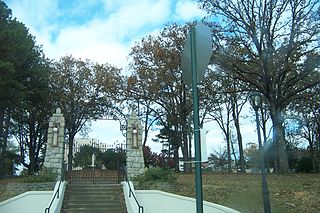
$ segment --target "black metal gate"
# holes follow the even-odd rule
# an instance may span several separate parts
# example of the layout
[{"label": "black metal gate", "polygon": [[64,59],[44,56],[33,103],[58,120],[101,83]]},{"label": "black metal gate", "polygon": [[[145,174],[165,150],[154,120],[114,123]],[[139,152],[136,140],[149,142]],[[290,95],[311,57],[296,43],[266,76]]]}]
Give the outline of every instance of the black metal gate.
[{"label": "black metal gate", "polygon": [[124,175],[124,165],[119,163],[119,167],[115,170],[101,169],[90,169],[92,168],[78,170],[66,171],[66,180],[70,182],[80,182],[101,183],[120,183],[125,178]]},{"label": "black metal gate", "polygon": [[[118,160],[113,159],[102,165],[97,166],[95,159],[91,160],[91,154],[85,153],[86,163],[85,165],[81,164],[81,166],[74,164],[75,160],[74,159],[72,163],[72,168],[67,168],[68,152],[68,148],[69,147],[65,146],[65,161],[66,163],[64,171],[65,179],[70,182],[74,182],[107,183],[118,183],[125,179],[125,160],[126,146],[122,145],[111,148],[104,145],[99,144],[91,142],[93,143],[81,145],[74,144],[73,149],[73,159],[80,153],[83,148],[90,149],[95,149],[96,153],[98,149],[99,154],[111,152],[114,154],[121,154],[123,158],[118,158]],[[94,158],[94,153],[92,158]]]}]

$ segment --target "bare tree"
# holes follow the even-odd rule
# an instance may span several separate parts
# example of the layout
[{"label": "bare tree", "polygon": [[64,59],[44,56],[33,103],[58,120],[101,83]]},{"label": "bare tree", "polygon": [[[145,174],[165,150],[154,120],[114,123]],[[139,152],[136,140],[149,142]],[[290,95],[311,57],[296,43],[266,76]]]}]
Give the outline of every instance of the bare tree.
[{"label": "bare tree", "polygon": [[217,64],[225,70],[231,73],[237,79],[249,83],[254,90],[258,90],[263,94],[267,101],[273,125],[273,139],[277,145],[279,165],[280,172],[285,174],[289,171],[283,123],[284,123],[284,112],[287,106],[307,89],[320,83],[319,72],[319,29],[320,25],[319,12],[319,0],[309,0],[305,1],[297,0],[281,0],[277,1],[269,0],[248,1],[238,0],[200,0],[199,2],[203,9],[207,11],[212,15],[210,21],[215,32],[215,52],[212,62]]}]

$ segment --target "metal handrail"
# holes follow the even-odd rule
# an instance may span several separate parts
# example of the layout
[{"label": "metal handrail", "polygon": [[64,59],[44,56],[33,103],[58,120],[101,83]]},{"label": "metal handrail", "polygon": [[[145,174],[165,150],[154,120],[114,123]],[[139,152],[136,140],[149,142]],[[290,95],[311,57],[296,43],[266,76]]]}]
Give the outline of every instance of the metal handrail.
[{"label": "metal handrail", "polygon": [[126,183],[127,182],[129,189],[129,197],[131,197],[131,193],[132,194],[136,204],[137,204],[138,208],[138,213],[144,213],[144,209],[142,205],[140,205],[134,193],[134,192],[131,187],[130,183],[128,179],[127,171],[127,167],[124,167],[123,171],[125,179]]},{"label": "metal handrail", "polygon": [[61,174],[59,184],[56,191],[55,191],[54,195],[51,200],[49,206],[45,209],[45,213],[50,213],[50,209],[52,205],[55,198],[59,199],[60,189],[61,184],[65,179],[65,166],[63,163],[61,169]]},{"label": "metal handrail", "polygon": [[128,180],[126,181],[129,187],[129,197],[131,197],[131,193],[132,194],[135,201],[138,207],[138,212],[140,213],[140,209],[141,209],[141,213],[144,213],[144,209],[142,205],[140,205],[134,193],[133,194],[133,190],[131,188],[129,181]]},{"label": "metal handrail", "polygon": [[51,200],[50,204],[49,205],[45,210],[45,213],[50,213],[50,209],[52,205],[55,198],[57,197],[57,200],[59,198],[59,194],[61,182],[63,181],[62,178],[61,178],[59,182],[58,188],[57,189],[52,199]]}]

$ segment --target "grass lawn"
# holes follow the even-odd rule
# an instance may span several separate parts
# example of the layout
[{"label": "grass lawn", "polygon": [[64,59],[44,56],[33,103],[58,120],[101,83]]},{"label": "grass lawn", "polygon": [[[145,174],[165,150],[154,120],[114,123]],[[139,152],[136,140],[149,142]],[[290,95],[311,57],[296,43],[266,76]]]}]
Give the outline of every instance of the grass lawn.
[{"label": "grass lawn", "polygon": [[[203,196],[205,201],[217,203],[237,210],[244,213],[259,213],[263,212],[263,208],[261,188],[261,174],[233,174],[211,173],[203,173]],[[270,174],[267,175],[270,197],[271,207],[273,213],[311,213],[320,212],[320,174],[294,174],[285,176]],[[177,187],[174,189],[169,189],[168,192],[174,193],[190,197],[195,197],[195,187],[194,174],[177,174]]]}]

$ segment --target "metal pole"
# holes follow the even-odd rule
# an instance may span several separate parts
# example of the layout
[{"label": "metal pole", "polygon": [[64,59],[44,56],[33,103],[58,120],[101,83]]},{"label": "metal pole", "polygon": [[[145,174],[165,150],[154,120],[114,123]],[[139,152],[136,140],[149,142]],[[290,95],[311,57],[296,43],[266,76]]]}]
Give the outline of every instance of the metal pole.
[{"label": "metal pole", "polygon": [[261,168],[262,182],[262,193],[263,197],[264,213],[271,213],[271,208],[270,204],[268,187],[267,182],[265,168],[264,157],[264,153],[261,140],[261,135],[260,131],[259,120],[258,109],[256,108],[253,110],[255,111],[256,121],[257,133],[258,137],[258,141],[259,147]]},{"label": "metal pole", "polygon": [[194,130],[195,152],[195,175],[196,197],[196,212],[199,213],[203,213],[203,200],[202,187],[201,154],[200,134],[199,117],[199,103],[198,98],[197,75],[197,64],[195,38],[195,28],[191,26],[190,37],[191,43],[191,47],[192,79],[192,86],[193,104],[193,108]]}]

